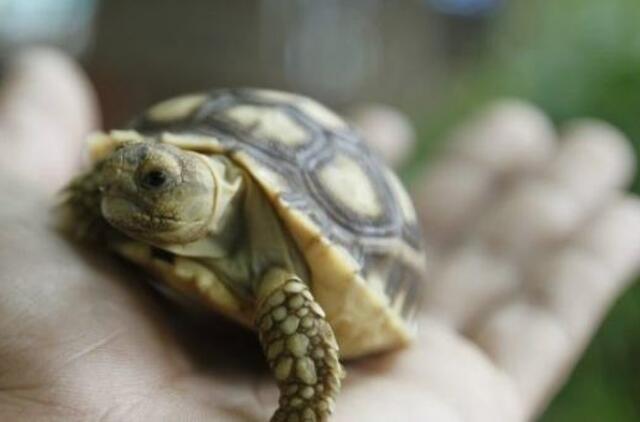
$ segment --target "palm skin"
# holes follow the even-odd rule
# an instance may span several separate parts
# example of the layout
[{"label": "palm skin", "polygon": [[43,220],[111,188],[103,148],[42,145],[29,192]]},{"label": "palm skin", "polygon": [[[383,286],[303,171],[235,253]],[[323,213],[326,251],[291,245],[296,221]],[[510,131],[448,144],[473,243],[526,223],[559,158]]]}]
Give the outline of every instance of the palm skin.
[{"label": "palm skin", "polygon": [[[337,403],[335,421],[517,421],[529,419],[541,409],[568,371],[610,302],[634,272],[640,256],[640,207],[637,200],[615,193],[631,172],[630,155],[614,130],[594,123],[583,123],[579,139],[597,138],[599,164],[590,166],[588,176],[578,177],[570,172],[583,171],[571,161],[547,165],[563,153],[544,139],[547,130],[533,112],[512,105],[500,107],[480,119],[467,138],[481,138],[487,132],[499,136],[494,119],[534,121],[532,141],[514,153],[488,164],[480,158],[492,151],[480,141],[456,140],[426,177],[417,195],[425,216],[426,233],[431,233],[432,271],[418,339],[413,347],[347,364],[348,375]],[[116,259],[73,244],[54,231],[51,207],[56,191],[76,172],[83,137],[93,124],[91,92],[75,67],[55,53],[40,51],[21,56],[5,83],[0,108],[0,191],[3,197],[0,219],[0,420],[59,421],[266,421],[276,407],[277,393],[254,335],[213,317],[186,314],[139,280],[143,275]],[[572,181],[571,192],[584,192],[567,211],[553,213],[544,205],[555,201],[530,184],[542,168],[553,168],[554,182]],[[462,178],[473,172],[471,187],[450,181],[453,170]],[[537,212],[534,216],[512,215],[522,201]],[[579,190],[584,177],[595,177],[597,189]],[[495,191],[507,178],[512,186]],[[474,211],[452,213],[463,208]]]}]

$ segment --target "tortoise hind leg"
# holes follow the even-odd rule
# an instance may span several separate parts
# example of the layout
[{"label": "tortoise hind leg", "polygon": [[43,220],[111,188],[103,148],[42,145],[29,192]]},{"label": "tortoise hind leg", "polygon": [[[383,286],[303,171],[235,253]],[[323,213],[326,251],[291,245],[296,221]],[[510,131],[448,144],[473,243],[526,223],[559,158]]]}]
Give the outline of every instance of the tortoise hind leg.
[{"label": "tortoise hind leg", "polygon": [[315,422],[326,421],[333,409],[335,397],[340,389],[340,381],[344,374],[338,359],[338,347],[332,329],[324,318],[324,313],[313,297],[307,285],[292,273],[277,268],[268,272],[260,284],[258,294],[258,302],[256,323],[262,347],[270,367],[277,381],[280,391],[279,407],[272,418],[272,422]]}]

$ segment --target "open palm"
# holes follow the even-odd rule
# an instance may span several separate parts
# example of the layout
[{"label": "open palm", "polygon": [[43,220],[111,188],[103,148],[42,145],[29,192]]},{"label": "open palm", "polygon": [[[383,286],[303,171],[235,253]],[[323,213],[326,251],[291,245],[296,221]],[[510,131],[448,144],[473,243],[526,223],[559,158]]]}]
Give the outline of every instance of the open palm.
[{"label": "open palm", "polygon": [[[586,122],[571,128],[560,148],[555,147],[553,135],[544,118],[522,104],[502,104],[459,131],[440,161],[433,164],[418,191],[432,255],[429,288],[417,344],[407,349],[347,364],[348,377],[337,403],[335,421],[516,421],[528,419],[545,403],[569,369],[610,302],[635,270],[640,254],[640,204],[618,191],[632,170],[631,156],[619,134],[604,125]],[[82,138],[94,123],[91,93],[75,66],[52,52],[36,52],[18,59],[5,85],[0,106],[0,393],[0,420],[51,421],[266,421],[276,407],[277,393],[253,335],[215,317],[187,314],[140,282],[141,274],[117,259],[74,246],[53,229],[51,207],[56,192],[78,167]]]}]

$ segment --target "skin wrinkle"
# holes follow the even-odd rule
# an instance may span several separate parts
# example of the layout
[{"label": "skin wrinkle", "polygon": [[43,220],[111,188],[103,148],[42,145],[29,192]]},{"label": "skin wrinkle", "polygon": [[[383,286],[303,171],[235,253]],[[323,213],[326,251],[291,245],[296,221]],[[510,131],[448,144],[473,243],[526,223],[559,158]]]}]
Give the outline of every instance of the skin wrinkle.
[{"label": "skin wrinkle", "polygon": [[130,415],[135,414],[135,409],[143,407],[144,402],[150,398],[147,397],[141,397],[125,405],[121,403],[114,404],[106,408],[101,415],[98,420],[102,422],[117,421],[122,420],[126,418]]},{"label": "skin wrinkle", "polygon": [[[245,398],[245,399],[233,404],[233,406],[224,406],[221,408],[231,416],[242,416],[242,420],[251,421],[251,422],[258,420],[262,420],[262,416],[255,415],[254,411],[252,416],[249,409],[267,409],[271,410],[272,407],[275,407],[274,400],[263,401],[258,393],[258,387],[261,381],[260,377],[254,377],[250,388],[251,394]],[[203,404],[215,410],[215,406],[212,401],[205,401]],[[271,386],[273,389],[275,392],[275,387]],[[269,385],[271,380],[269,378]],[[240,414],[244,411],[244,414]]]},{"label": "skin wrinkle", "polygon": [[[32,415],[41,411],[43,415],[47,415],[47,420],[51,420],[52,414],[60,413],[61,420],[67,420],[70,415],[80,417],[86,413],[74,406],[65,405],[54,399],[37,398],[35,394],[43,389],[43,385],[34,384],[30,386],[13,386],[9,387],[5,386],[0,387],[0,420],[3,413],[10,413],[12,411],[3,406],[8,405],[10,409],[17,408],[16,412],[23,415],[28,412]],[[33,415],[27,420],[34,420]],[[42,409],[36,409],[34,405],[38,406]],[[13,418],[5,420],[17,420]]]},{"label": "skin wrinkle", "polygon": [[154,385],[150,385],[146,393],[137,393],[133,395],[128,395],[125,397],[134,397],[135,399],[132,403],[128,403],[127,410],[122,415],[129,415],[135,408],[142,407],[146,400],[152,408],[156,400],[156,396],[161,396],[160,392],[169,391],[180,392],[176,386],[179,381],[183,379],[187,379],[192,373],[192,369],[188,368],[176,368],[174,373],[169,373],[162,379],[157,381]]},{"label": "skin wrinkle", "polygon": [[124,330],[118,329],[102,338],[91,343],[67,358],[66,361],[62,362],[58,370],[64,369],[66,366],[70,365],[83,358],[85,358],[94,353],[99,351],[106,346],[118,339],[122,334]]},{"label": "skin wrinkle", "polygon": [[[193,394],[193,388],[184,386],[191,384],[208,384],[212,381],[206,376],[192,371],[188,371],[168,380],[164,386],[159,386],[152,389],[153,393],[145,395],[137,403],[138,407],[144,407],[145,404],[152,408],[159,402],[167,402],[166,398],[185,397],[189,400],[196,402],[203,408],[207,408],[218,416],[213,420],[238,420],[255,422],[263,420],[262,416],[258,414],[261,409],[269,408],[273,403],[263,403],[260,399],[258,394],[242,395],[235,397],[223,394],[215,388],[206,388],[206,394]],[[220,419],[219,413],[220,411],[229,416],[242,416],[242,419]],[[258,384],[265,379],[261,377],[251,377],[251,383]],[[121,418],[114,421],[123,420]],[[123,413],[129,415],[131,413]],[[251,391],[256,391],[250,388]]]},{"label": "skin wrinkle", "polygon": [[[112,333],[111,335],[101,341],[100,345],[92,345],[94,350],[98,347],[109,348],[109,345],[114,341],[117,336],[117,333]],[[53,341],[48,345],[44,345],[46,349],[50,349],[51,347],[55,347],[60,346],[59,341]],[[20,326],[24,326],[24,318],[20,318],[19,315],[15,318],[19,318],[21,322]],[[89,350],[85,349],[80,353],[86,357]],[[67,278],[62,272],[55,277]],[[66,266],[62,266],[63,272],[71,267]],[[10,336],[9,338],[5,336],[3,341],[10,341]],[[25,330],[25,334],[31,328],[27,326]],[[34,297],[33,305],[37,305],[36,301]],[[71,357],[77,361],[78,356]],[[32,233],[29,233],[29,239],[32,235]],[[27,228],[27,230],[32,231],[32,229]],[[72,279],[77,277],[72,275]],[[18,285],[22,285],[24,283],[18,283]],[[43,346],[42,341],[39,345]],[[72,274],[77,271],[71,271]],[[36,319],[34,322],[37,322],[37,316]],[[86,288],[90,287],[88,284]],[[68,365],[69,361],[66,362]],[[24,298],[31,297],[28,296]]]},{"label": "skin wrinkle", "polygon": [[[161,392],[166,391],[171,391],[180,392],[176,386],[181,380],[189,378],[194,373],[192,367],[187,367],[178,365],[156,380],[145,379],[143,383],[137,382],[129,385],[133,388],[124,389],[125,384],[121,384],[117,391],[109,395],[109,399],[103,402],[108,406],[102,413],[104,420],[120,421],[128,415],[135,414],[134,410],[138,408],[144,409],[145,405],[149,410],[155,407],[157,396],[162,396]],[[101,341],[99,347],[108,347],[117,336],[116,336],[107,341]],[[108,416],[113,413],[120,414],[121,416],[114,419],[109,419]],[[84,350],[81,352],[83,357],[88,357],[91,351]],[[70,362],[68,360],[60,369],[68,366]],[[98,410],[98,403],[91,405]],[[140,390],[139,386],[144,386],[144,390]],[[98,350],[94,347],[92,351]],[[79,360],[74,357],[75,361]]]},{"label": "skin wrinkle", "polygon": [[107,408],[99,420],[105,422],[122,420],[126,418],[130,415],[136,415],[136,409],[143,408],[145,403],[149,401],[150,397],[141,397],[125,405],[125,404],[120,403]]}]

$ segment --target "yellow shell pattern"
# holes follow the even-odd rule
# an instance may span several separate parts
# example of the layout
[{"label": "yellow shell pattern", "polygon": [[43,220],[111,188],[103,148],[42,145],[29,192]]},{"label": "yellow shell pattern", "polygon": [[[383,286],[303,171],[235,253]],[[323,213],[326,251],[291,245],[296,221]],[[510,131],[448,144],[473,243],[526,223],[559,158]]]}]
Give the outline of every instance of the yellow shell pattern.
[{"label": "yellow shell pattern", "polygon": [[[305,97],[276,91],[249,89],[235,89],[181,97],[157,104],[133,122],[132,128],[146,136],[154,136],[160,141],[208,154],[224,153],[248,171],[262,187],[302,252],[310,269],[312,292],[324,309],[340,345],[342,355],[348,358],[403,345],[412,338],[414,317],[420,302],[425,266],[418,225],[412,203],[397,177],[372,153],[354,130],[327,108]],[[229,307],[230,298],[220,299],[225,290],[218,285],[220,293],[212,296],[213,307],[227,306],[222,311],[242,321],[249,318],[251,310]]]}]

